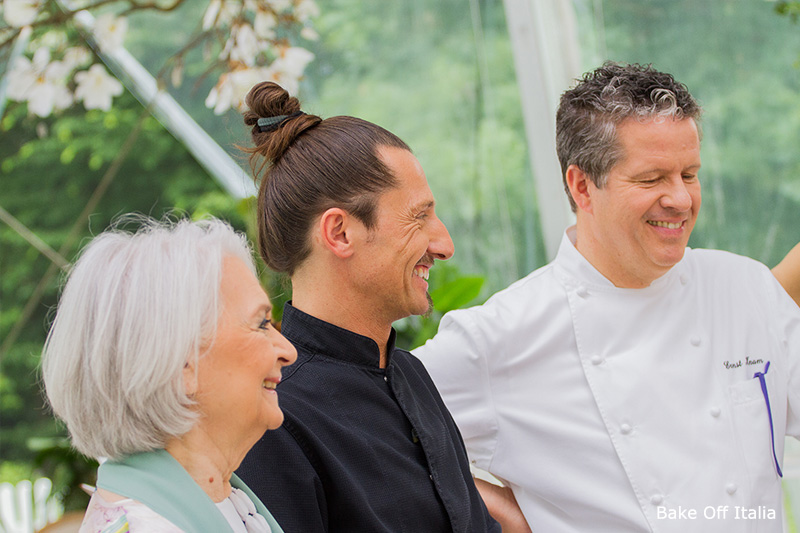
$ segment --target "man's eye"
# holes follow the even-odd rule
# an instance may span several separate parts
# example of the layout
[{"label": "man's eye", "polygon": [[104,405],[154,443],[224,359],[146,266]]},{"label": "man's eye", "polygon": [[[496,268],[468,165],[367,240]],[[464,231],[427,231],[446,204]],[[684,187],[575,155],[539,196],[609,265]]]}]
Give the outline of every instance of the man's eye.
[{"label": "man's eye", "polygon": [[264,318],[259,325],[259,329],[267,330],[271,327],[274,327],[274,323],[269,319],[268,318]]}]

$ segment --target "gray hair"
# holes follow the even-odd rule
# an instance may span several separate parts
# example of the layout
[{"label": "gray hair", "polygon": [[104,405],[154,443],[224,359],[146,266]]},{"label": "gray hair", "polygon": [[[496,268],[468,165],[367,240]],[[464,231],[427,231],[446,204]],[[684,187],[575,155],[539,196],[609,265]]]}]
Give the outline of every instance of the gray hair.
[{"label": "gray hair", "polygon": [[655,70],[651,65],[632,64],[628,65],[606,62],[599,68],[584,75],[573,88],[562,94],[556,118],[556,142],[565,190],[574,212],[576,206],[567,186],[566,175],[567,168],[573,164],[586,173],[599,189],[605,185],[608,172],[619,162],[623,154],[617,138],[617,125],[629,118],[644,121],[652,119],[656,121],[689,119],[699,120],[702,110],[684,85],[676,81],[672,75]]},{"label": "gray hair", "polygon": [[42,355],[42,373],[47,396],[54,413],[66,423],[74,446],[80,452],[91,457],[119,458],[129,454],[163,448],[169,438],[181,436],[190,430],[197,418],[184,389],[183,370],[187,362],[196,361],[201,351],[215,336],[219,310],[219,293],[223,259],[229,256],[240,258],[255,273],[251,251],[244,236],[238,234],[225,222],[218,220],[163,222],[136,216],[123,219],[122,224],[133,218],[142,225],[133,233],[122,230],[120,222],[91,241],[69,273]]}]

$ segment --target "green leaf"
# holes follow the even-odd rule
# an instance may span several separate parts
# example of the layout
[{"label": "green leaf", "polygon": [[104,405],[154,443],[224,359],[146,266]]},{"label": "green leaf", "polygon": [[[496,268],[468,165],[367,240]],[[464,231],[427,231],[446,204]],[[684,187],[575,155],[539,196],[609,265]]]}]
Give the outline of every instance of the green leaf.
[{"label": "green leaf", "polygon": [[21,146],[18,153],[20,158],[24,160],[32,156],[35,150],[33,144],[34,143],[26,143]]},{"label": "green leaf", "polygon": [[3,131],[7,131],[12,128],[15,124],[16,120],[14,116],[10,114],[9,114],[4,117],[3,118],[2,123],[2,127]]},{"label": "green leaf", "polygon": [[113,113],[107,113],[104,117],[103,122],[104,126],[108,129],[112,129],[116,128],[119,124],[119,119],[117,115]]},{"label": "green leaf", "polygon": [[65,143],[69,142],[72,138],[72,130],[66,124],[62,123],[57,123],[55,129],[57,138],[60,142]]},{"label": "green leaf", "polygon": [[76,155],[76,150],[74,146],[71,145],[66,147],[61,151],[60,160],[63,165],[69,165],[74,159]]},{"label": "green leaf", "polygon": [[444,313],[461,308],[473,301],[478,296],[485,281],[484,277],[474,276],[466,276],[447,283],[430,292],[433,301],[435,310]]},{"label": "green leaf", "polygon": [[90,157],[88,165],[91,170],[98,170],[102,167],[103,163],[103,157],[99,154],[95,153]]}]

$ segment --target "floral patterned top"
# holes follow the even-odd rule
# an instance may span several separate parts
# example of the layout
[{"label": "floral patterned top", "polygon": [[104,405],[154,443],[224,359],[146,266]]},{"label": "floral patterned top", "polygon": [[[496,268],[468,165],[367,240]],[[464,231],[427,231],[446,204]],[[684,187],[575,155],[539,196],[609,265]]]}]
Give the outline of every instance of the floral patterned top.
[{"label": "floral patterned top", "polygon": [[125,499],[114,502],[108,502],[96,491],[91,498],[79,533],[135,533],[139,532],[156,533],[182,533],[183,531],[167,519],[156,513],[144,504],[131,499]]}]

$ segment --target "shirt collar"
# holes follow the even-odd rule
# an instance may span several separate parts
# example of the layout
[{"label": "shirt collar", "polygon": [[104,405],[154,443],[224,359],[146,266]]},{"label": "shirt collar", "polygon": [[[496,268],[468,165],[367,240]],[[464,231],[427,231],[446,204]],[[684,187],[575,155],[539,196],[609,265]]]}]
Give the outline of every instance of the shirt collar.
[{"label": "shirt collar", "polygon": [[685,270],[686,254],[682,260],[663,275],[655,280],[646,289],[622,289],[617,287],[594,267],[577,249],[575,245],[577,238],[577,226],[573,225],[567,228],[563,236],[557,255],[556,262],[567,275],[585,284],[599,288],[621,291],[636,290],[654,290],[666,285],[680,273]]},{"label": "shirt collar", "polygon": [[[326,322],[297,309],[287,302],[284,307],[281,328],[282,334],[294,344],[314,353],[318,353],[347,362],[379,368],[380,362],[380,350],[378,344],[372,339]],[[395,343],[396,331],[392,328],[387,345],[387,364],[391,364]]]}]

